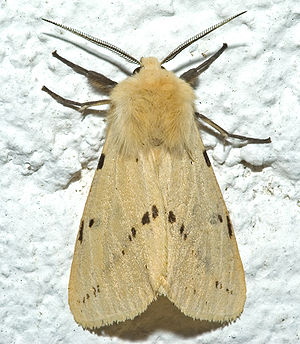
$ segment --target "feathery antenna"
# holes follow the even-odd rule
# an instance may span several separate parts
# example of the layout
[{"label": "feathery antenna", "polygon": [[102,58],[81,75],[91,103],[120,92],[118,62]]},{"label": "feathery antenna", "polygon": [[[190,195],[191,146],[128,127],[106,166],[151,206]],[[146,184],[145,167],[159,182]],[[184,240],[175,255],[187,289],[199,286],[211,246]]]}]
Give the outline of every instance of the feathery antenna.
[{"label": "feathery antenna", "polygon": [[181,44],[175,49],[166,57],[161,61],[161,65],[164,63],[168,62],[171,60],[187,47],[196,41],[202,38],[213,31],[229,22],[239,16],[243,14],[248,11],[245,11],[226,19],[219,23],[203,31],[187,40]]},{"label": "feathery antenna", "polygon": [[47,19],[42,18],[42,20],[46,21],[72,33],[81,37],[97,45],[105,48],[108,49],[122,57],[128,61],[132,63],[134,63],[140,65],[140,62],[135,58],[130,55],[121,49],[113,45],[108,42],[101,40],[90,35],[84,33],[80,31],[64,25],[55,22]]}]

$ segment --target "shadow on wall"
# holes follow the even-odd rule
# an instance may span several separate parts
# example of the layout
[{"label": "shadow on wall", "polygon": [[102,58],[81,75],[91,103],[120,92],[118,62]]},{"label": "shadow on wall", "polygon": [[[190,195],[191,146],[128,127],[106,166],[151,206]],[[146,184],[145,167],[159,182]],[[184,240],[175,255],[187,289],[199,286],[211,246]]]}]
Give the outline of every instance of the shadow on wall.
[{"label": "shadow on wall", "polygon": [[92,333],[94,333],[100,336],[110,336],[133,341],[137,341],[145,339],[153,333],[160,330],[167,332],[173,333],[184,338],[188,338],[208,332],[227,325],[223,323],[195,320],[186,316],[178,309],[165,297],[160,296],[157,300],[150,305],[146,311],[132,320],[128,320],[114,325],[104,327],[94,330],[88,330]]}]

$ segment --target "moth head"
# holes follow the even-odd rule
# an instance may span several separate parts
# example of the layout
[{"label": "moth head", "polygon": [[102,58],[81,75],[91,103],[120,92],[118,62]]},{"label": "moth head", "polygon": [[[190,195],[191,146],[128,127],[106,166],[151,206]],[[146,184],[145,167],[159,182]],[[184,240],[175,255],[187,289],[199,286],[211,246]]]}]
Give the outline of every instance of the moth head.
[{"label": "moth head", "polygon": [[239,16],[245,13],[245,11],[226,19],[219,23],[207,29],[192,37],[185,41],[173,50],[164,58],[160,62],[156,59],[152,58],[142,58],[139,60],[129,54],[123,50],[117,47],[112,44],[84,33],[80,31],[64,25],[63,24],[59,24],[50,20],[42,18],[45,21],[51,23],[57,26],[81,37],[97,45],[105,48],[117,54],[125,59],[129,62],[140,65],[134,70],[133,74],[137,73],[143,68],[164,68],[161,66],[165,63],[171,61],[175,57],[182,51],[190,45],[200,39],[222,26]]},{"label": "moth head", "polygon": [[134,75],[139,73],[142,69],[149,71],[151,70],[153,71],[157,71],[163,69],[165,69],[161,64],[157,58],[153,57],[142,57],[140,60],[140,66],[135,69],[132,74]]}]

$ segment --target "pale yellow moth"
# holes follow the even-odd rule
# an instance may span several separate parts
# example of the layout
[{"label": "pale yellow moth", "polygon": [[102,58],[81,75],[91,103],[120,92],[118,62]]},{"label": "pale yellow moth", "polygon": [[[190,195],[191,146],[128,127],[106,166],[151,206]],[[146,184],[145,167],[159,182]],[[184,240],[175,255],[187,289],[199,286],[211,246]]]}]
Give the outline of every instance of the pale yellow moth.
[{"label": "pale yellow moth", "polygon": [[234,233],[224,201],[198,130],[197,119],[201,118],[218,130],[225,138],[230,137],[261,143],[270,142],[270,139],[260,140],[230,134],[202,115],[195,112],[195,96],[191,83],[227,48],[226,44],[216,53],[200,65],[186,72],[179,77],[161,66],[167,62],[192,43],[242,14],[242,12],[202,32],[181,44],[160,62],[155,57],[136,59],[117,47],[68,27],[46,20],[103,47],[107,48],[139,66],[130,77],[118,84],[99,73],[87,70],[65,59],[54,52],[54,56],[78,72],[84,75],[104,92],[109,93],[111,99],[82,103],[75,102],[61,97],[43,86],[43,89],[59,102],[80,111],[85,111],[93,105],[110,104],[106,139],[85,207],[77,237],[69,284],[69,304],[75,320],[84,327],[94,328],[133,318],[145,311],[148,305],[160,295],[165,295],[186,315],[196,319],[224,322],[236,319],[243,310],[246,295],[245,276]]}]

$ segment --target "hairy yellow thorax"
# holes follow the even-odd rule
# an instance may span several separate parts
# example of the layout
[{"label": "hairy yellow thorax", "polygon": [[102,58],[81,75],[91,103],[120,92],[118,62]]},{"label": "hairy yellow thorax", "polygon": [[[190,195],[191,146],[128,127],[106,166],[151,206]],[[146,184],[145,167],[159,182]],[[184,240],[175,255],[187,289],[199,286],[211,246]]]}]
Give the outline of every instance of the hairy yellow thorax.
[{"label": "hairy yellow thorax", "polygon": [[119,83],[113,90],[111,94],[111,103],[112,105],[110,113],[108,127],[115,139],[121,150],[130,153],[134,153],[141,148],[150,148],[154,146],[162,146],[168,149],[181,149],[188,141],[194,119],[194,92],[190,85],[180,79],[173,73],[162,68],[158,60],[155,57],[141,58],[141,67],[139,72]]}]

